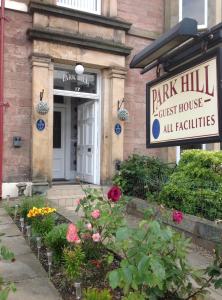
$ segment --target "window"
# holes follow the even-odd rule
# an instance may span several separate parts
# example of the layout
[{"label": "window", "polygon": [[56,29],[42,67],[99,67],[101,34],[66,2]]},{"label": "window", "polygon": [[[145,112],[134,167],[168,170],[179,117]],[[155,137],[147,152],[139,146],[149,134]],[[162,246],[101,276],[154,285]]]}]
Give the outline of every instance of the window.
[{"label": "window", "polygon": [[207,8],[208,4],[208,0],[179,0],[179,21],[186,17],[192,18],[197,20],[199,29],[207,28],[207,18],[208,12]]},{"label": "window", "polygon": [[184,150],[195,149],[199,149],[206,150],[206,144],[187,144],[189,145],[177,146],[176,149],[176,161],[177,165],[180,159],[181,155],[181,154]]},{"label": "window", "polygon": [[55,69],[54,74],[54,89],[61,90],[69,91],[73,92],[86,93],[96,94],[97,92],[97,76],[95,73],[85,72],[82,75],[78,75],[74,72],[76,71],[60,69]]},{"label": "window", "polygon": [[97,14],[101,14],[101,0],[72,0],[66,1],[68,0],[57,0],[57,5],[74,9],[91,13]]}]

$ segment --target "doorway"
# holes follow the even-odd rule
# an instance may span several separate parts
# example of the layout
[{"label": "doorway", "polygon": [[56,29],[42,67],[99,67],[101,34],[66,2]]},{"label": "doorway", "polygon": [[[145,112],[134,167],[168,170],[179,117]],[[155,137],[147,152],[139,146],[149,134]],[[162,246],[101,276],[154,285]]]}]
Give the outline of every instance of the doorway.
[{"label": "doorway", "polygon": [[55,95],[54,97],[53,130],[53,176],[54,180],[71,182],[75,183],[77,177],[84,182],[96,184],[100,184],[99,171],[100,159],[99,142],[100,138],[98,135],[98,102],[92,99],[87,99],[76,97],[59,96]]},{"label": "doorway", "polygon": [[79,75],[75,73],[72,66],[62,65],[56,65],[54,71],[54,118],[53,141],[53,177],[57,180],[66,180],[75,182],[77,176],[84,182],[96,184],[100,184],[100,151],[101,131],[100,124],[101,120],[100,81],[100,73],[98,70],[86,69],[83,75]]}]

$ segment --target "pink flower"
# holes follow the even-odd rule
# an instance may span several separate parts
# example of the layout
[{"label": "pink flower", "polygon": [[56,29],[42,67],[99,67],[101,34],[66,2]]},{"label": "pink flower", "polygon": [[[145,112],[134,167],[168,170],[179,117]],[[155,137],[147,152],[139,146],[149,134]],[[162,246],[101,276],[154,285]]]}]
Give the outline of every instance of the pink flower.
[{"label": "pink flower", "polygon": [[183,218],[183,213],[180,211],[173,211],[172,215],[172,219],[175,223],[180,224],[182,222]]},{"label": "pink flower", "polygon": [[119,187],[115,186],[114,186],[111,188],[110,189],[107,194],[108,198],[109,199],[113,202],[118,202],[122,195],[122,193]]},{"label": "pink flower", "polygon": [[77,244],[81,242],[81,241],[77,233],[78,231],[77,227],[73,224],[69,224],[66,237],[67,241],[71,243],[77,243]]},{"label": "pink flower", "polygon": [[76,203],[77,206],[80,205],[80,199],[78,199],[77,198]]},{"label": "pink flower", "polygon": [[91,231],[92,229],[92,225],[93,224],[89,223],[86,225],[87,229]]},{"label": "pink flower", "polygon": [[97,209],[95,210],[91,213],[91,215],[94,219],[98,219],[100,216],[100,211]]},{"label": "pink flower", "polygon": [[94,242],[99,242],[101,239],[101,237],[99,233],[96,233],[92,235],[92,238]]}]

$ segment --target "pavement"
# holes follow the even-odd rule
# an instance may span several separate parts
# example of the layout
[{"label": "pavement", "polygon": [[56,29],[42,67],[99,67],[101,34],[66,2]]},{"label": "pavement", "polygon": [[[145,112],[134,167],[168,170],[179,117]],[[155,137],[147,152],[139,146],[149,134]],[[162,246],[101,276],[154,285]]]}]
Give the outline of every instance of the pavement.
[{"label": "pavement", "polygon": [[62,299],[53,285],[49,280],[46,272],[43,268],[40,263],[32,252],[26,241],[17,227],[13,222],[13,220],[9,217],[4,209],[0,207],[0,234],[5,232],[5,235],[1,237],[2,244],[10,249],[14,253],[16,260],[14,263],[10,262],[0,261],[0,271],[3,276],[5,281],[14,282],[17,289],[15,293],[10,293],[8,300],[41,300],[45,299],[50,300],[62,300]]}]

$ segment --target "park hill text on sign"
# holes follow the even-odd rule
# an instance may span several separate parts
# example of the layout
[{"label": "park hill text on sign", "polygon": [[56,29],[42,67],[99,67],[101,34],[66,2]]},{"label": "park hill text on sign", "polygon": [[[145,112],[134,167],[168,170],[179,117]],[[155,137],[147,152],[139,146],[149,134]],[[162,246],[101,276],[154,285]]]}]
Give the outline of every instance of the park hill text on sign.
[{"label": "park hill text on sign", "polygon": [[150,144],[199,138],[210,137],[219,135],[218,116],[218,99],[217,76],[217,58],[214,57],[179,74],[161,82],[151,85],[149,93],[150,117]]}]

